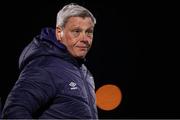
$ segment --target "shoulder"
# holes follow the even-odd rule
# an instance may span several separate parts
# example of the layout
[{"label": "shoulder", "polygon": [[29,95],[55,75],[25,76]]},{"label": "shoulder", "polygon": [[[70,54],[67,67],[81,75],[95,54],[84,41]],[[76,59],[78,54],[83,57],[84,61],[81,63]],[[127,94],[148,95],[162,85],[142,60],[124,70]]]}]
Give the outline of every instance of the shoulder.
[{"label": "shoulder", "polygon": [[28,79],[35,79],[36,80],[38,78],[44,80],[51,78],[50,77],[50,76],[49,72],[45,69],[41,67],[37,66],[26,66],[21,72],[19,78]]},{"label": "shoulder", "polygon": [[22,70],[16,83],[17,84],[22,84],[26,86],[26,85],[31,86],[38,86],[43,89],[47,89],[54,92],[51,93],[54,93],[55,91],[55,86],[52,76],[49,71],[48,72],[45,68],[33,66],[28,66],[26,67]]}]

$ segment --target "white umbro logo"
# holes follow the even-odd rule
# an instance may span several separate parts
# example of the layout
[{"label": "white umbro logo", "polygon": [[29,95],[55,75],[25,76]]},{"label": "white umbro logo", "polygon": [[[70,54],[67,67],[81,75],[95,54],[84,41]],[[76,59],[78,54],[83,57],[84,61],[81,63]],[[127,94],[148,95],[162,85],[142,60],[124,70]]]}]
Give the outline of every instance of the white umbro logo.
[{"label": "white umbro logo", "polygon": [[76,84],[75,82],[72,82],[68,85],[72,87],[69,89],[73,90],[77,89]]}]

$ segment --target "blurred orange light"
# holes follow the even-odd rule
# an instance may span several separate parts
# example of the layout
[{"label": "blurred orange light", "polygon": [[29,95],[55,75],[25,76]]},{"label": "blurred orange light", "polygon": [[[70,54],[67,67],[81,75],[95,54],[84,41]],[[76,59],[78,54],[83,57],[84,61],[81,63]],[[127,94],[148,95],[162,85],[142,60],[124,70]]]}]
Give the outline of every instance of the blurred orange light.
[{"label": "blurred orange light", "polygon": [[122,94],[120,89],[115,85],[107,84],[108,85],[104,85],[97,90],[96,93],[96,103],[99,108],[103,110],[112,110],[119,106],[121,102],[122,98]]}]

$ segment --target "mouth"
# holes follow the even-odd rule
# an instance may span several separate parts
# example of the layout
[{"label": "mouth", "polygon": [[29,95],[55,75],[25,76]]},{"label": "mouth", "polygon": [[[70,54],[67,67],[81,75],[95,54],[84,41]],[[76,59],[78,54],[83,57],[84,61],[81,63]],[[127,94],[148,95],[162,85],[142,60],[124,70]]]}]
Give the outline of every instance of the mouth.
[{"label": "mouth", "polygon": [[77,48],[84,49],[88,49],[88,47],[86,46],[77,46]]},{"label": "mouth", "polygon": [[80,50],[79,51],[87,52],[88,51],[88,47],[86,46],[78,46],[76,47]]}]

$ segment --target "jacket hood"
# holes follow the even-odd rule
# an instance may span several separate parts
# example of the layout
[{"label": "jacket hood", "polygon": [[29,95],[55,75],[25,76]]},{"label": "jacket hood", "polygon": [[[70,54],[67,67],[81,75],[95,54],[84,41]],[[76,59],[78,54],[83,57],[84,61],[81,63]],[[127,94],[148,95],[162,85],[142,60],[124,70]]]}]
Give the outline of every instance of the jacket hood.
[{"label": "jacket hood", "polygon": [[30,61],[35,59],[41,56],[51,56],[58,57],[62,59],[65,59],[66,61],[75,62],[75,58],[74,60],[73,57],[71,57],[65,46],[61,43],[57,41],[55,34],[55,30],[51,28],[43,28],[41,31],[41,33],[35,37],[33,39],[24,49],[21,54],[19,60],[19,69],[22,70],[26,64],[30,62]]}]

